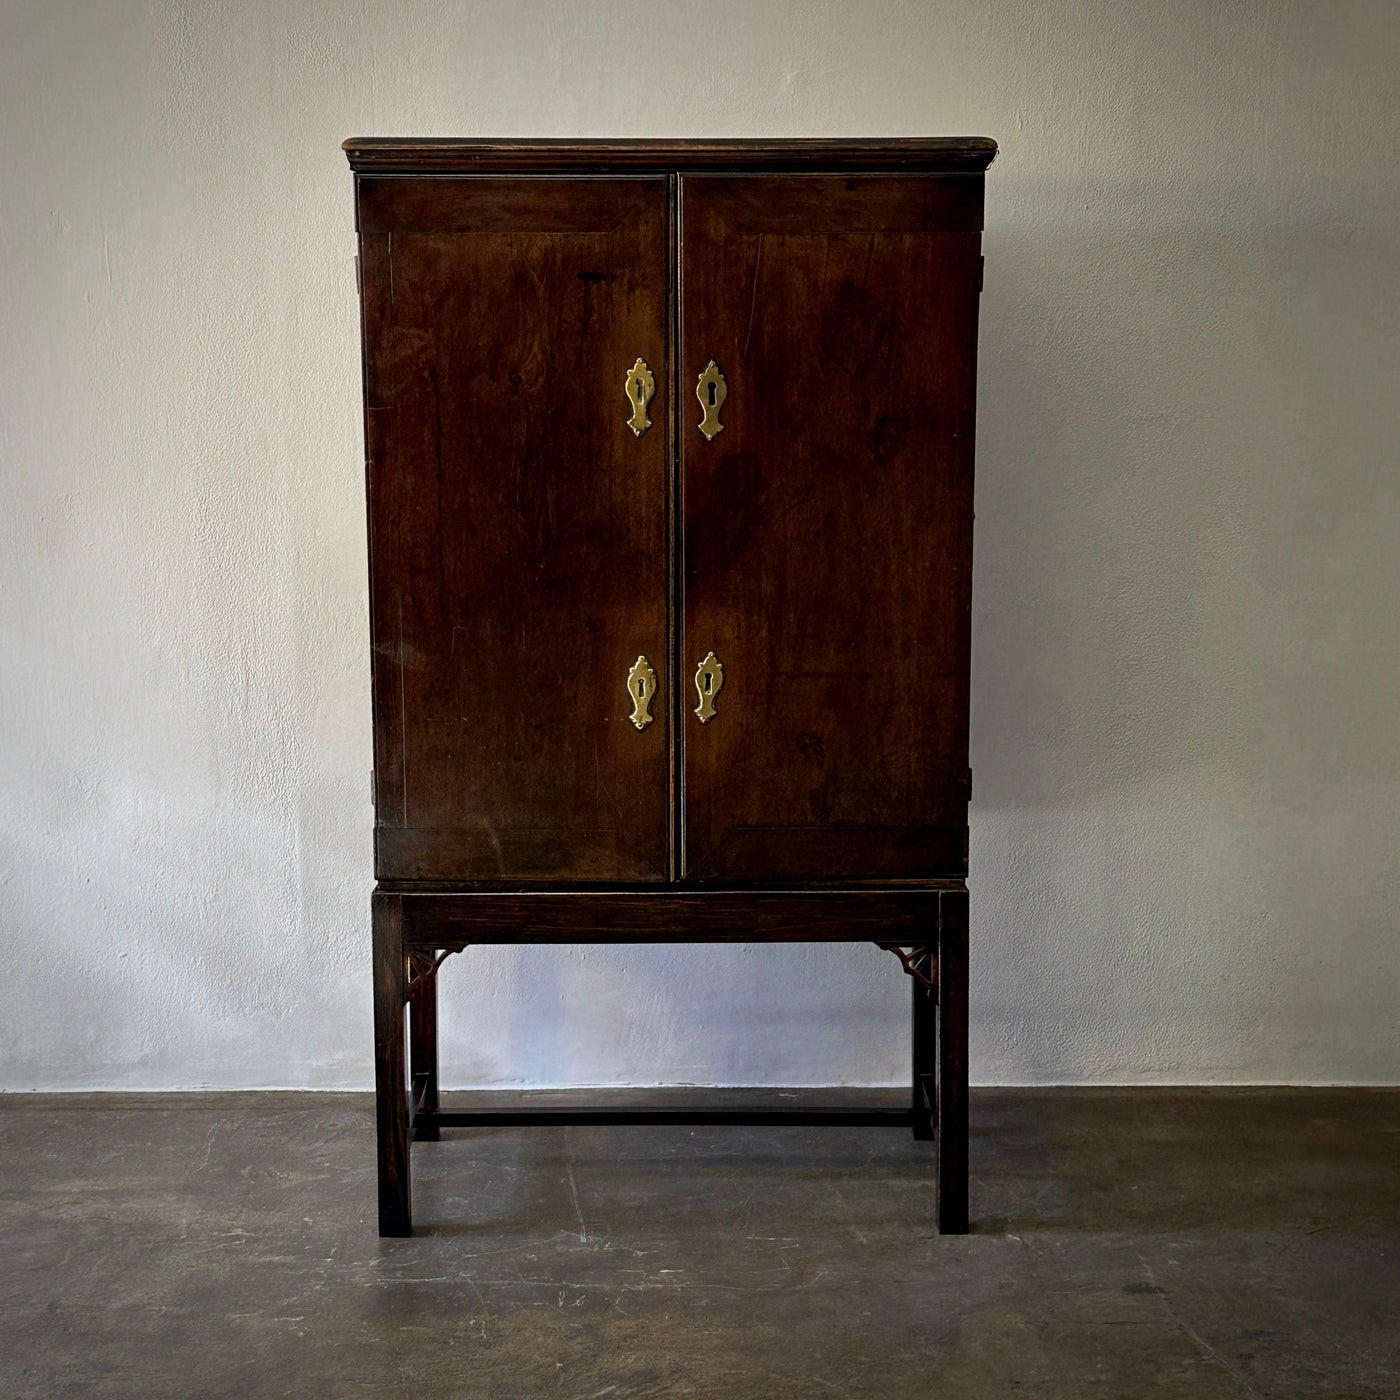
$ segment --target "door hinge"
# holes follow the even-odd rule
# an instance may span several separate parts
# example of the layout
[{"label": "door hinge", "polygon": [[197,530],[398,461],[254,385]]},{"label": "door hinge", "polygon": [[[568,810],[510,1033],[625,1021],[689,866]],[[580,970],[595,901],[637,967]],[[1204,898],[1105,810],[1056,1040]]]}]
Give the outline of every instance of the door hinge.
[{"label": "door hinge", "polygon": [[978,291],[981,293],[984,287],[985,273],[985,255],[979,257]]},{"label": "door hinge", "polygon": [[357,295],[363,298],[362,268],[360,255],[357,253],[354,257],[355,278]]},{"label": "door hinge", "polygon": [[375,783],[375,771],[372,767],[369,774],[370,779],[371,797],[371,806],[375,805],[377,799],[377,795]]},{"label": "door hinge", "polygon": [[973,773],[970,766],[967,771],[967,798],[970,803],[972,798],[973,788]]}]

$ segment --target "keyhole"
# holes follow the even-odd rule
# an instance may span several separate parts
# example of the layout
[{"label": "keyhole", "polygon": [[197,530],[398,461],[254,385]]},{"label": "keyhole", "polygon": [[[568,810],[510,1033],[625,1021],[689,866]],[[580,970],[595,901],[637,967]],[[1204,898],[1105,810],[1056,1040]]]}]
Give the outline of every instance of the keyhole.
[{"label": "keyhole", "polygon": [[635,381],[635,397],[638,402],[642,401],[644,394],[643,381],[639,379]]},{"label": "keyhole", "polygon": [[707,695],[711,693],[712,685],[712,673],[706,672],[704,676],[704,688]]},{"label": "keyhole", "polygon": [[645,699],[646,693],[646,681],[640,678],[637,682],[637,693],[639,701]]},{"label": "keyhole", "polygon": [[716,384],[712,381],[707,385],[708,395],[708,404],[712,409],[716,403]]}]

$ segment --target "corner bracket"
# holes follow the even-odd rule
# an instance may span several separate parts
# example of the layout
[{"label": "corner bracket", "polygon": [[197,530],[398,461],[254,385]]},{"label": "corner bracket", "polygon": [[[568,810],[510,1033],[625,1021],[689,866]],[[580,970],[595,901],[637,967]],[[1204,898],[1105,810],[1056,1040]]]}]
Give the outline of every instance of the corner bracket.
[{"label": "corner bracket", "polygon": [[436,951],[435,957],[433,950],[414,950],[406,953],[405,958],[408,974],[405,979],[404,996],[406,1003],[419,988],[434,978],[445,960],[454,953],[463,950],[455,947]]},{"label": "corner bracket", "polygon": [[905,945],[881,942],[875,945],[883,950],[894,954],[900,962],[905,972],[932,991],[937,991],[937,960],[933,944],[921,944]]}]

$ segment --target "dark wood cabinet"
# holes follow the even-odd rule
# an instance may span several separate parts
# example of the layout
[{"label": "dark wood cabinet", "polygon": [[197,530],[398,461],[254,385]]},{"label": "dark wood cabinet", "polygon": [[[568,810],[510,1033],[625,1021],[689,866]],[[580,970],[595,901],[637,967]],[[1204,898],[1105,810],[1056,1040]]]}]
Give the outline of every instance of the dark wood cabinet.
[{"label": "dark wood cabinet", "polygon": [[[909,1111],[857,1115],[937,1137],[940,1229],[966,1229],[966,928],[968,687],[976,341],[983,175],[997,148],[985,138],[859,142],[576,143],[353,140],[362,293],[373,670],[377,886],[374,903],[381,1233],[410,1231],[408,1140],[487,1118],[442,1109],[437,1088],[434,972],[441,958],[472,943],[515,941],[866,940],[895,951],[912,979],[914,1056]],[[635,1120],[636,1114],[581,1110],[564,1118]]]}]

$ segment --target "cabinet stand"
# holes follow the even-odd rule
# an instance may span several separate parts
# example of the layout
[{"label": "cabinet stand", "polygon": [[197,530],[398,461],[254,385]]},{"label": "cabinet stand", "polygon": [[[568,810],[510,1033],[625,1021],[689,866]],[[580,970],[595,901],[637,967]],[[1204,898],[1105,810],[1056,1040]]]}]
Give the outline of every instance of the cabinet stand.
[{"label": "cabinet stand", "polygon": [[[412,1233],[410,1141],[438,1141],[442,1127],[598,1124],[776,1124],[910,1127],[916,1139],[936,1141],[937,1227],[941,1234],[962,1234],[968,1230],[967,1096],[967,891],[962,881],[940,881],[914,889],[841,891],[616,889],[579,891],[423,892],[382,885],[373,894],[374,998],[380,1235],[405,1237]],[[473,944],[741,942],[760,938],[764,941],[871,942],[897,956],[911,984],[911,1101],[909,1109],[723,1108],[443,1110],[439,1098],[436,974],[444,958]]]}]

